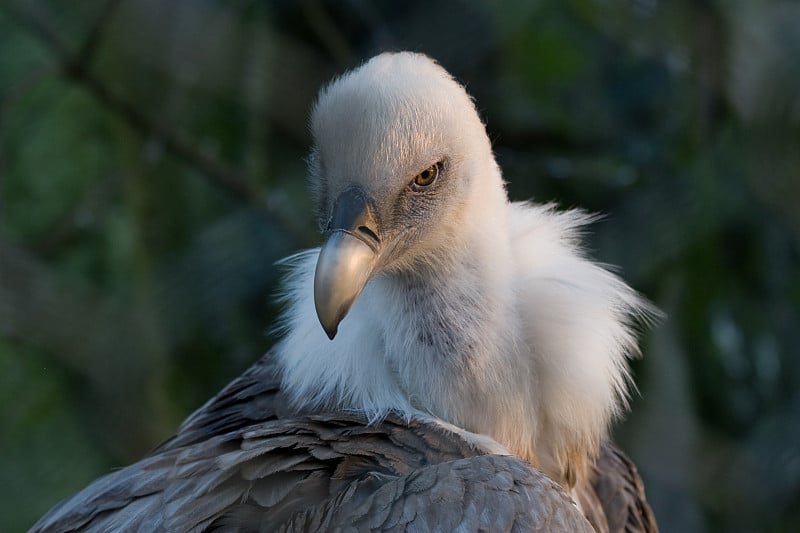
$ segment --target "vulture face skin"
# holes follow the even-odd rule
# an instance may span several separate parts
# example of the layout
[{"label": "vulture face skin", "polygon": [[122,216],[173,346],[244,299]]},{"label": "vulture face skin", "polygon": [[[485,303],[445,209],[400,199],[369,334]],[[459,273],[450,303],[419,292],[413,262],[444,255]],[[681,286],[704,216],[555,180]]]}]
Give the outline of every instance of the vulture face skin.
[{"label": "vulture face skin", "polygon": [[405,52],[379,55],[324,87],[310,117],[314,144],[310,159],[310,177],[324,244],[287,259],[281,342],[186,420],[174,436],[141,461],[103,477],[53,508],[30,532],[115,531],[542,531],[561,533],[657,532],[636,467],[606,437],[611,422],[624,411],[630,382],[627,359],[639,353],[633,327],[655,310],[624,282],[590,259],[581,247],[581,231],[593,218],[578,210],[558,211],[554,206],[509,202],[485,129],[468,94],[444,69],[424,55]]}]

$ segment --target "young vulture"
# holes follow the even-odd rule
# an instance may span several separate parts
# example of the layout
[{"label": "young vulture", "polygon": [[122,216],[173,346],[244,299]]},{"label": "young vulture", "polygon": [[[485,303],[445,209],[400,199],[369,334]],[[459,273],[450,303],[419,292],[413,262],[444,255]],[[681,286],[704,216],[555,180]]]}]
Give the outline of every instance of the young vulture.
[{"label": "young vulture", "polygon": [[585,256],[578,238],[591,217],[582,212],[509,201],[485,129],[469,95],[444,69],[423,54],[381,54],[323,88],[312,114],[311,180],[325,241],[322,247],[290,257],[282,340],[271,352],[185,421],[175,436],[141,461],[98,480],[42,517],[31,531],[277,531],[320,530],[383,531],[656,531],[635,466],[606,439],[610,422],[625,408],[630,379],[626,359],[637,352],[634,323],[651,311],[648,304],[618,278]]}]

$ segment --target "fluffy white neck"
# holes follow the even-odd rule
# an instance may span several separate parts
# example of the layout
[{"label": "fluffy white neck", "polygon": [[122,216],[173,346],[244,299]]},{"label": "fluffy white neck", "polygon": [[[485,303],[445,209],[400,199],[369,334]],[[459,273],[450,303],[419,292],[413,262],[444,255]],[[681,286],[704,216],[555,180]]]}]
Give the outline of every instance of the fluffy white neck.
[{"label": "fluffy white neck", "polygon": [[313,312],[311,284],[316,251],[298,256],[289,283],[290,310],[286,325],[287,335],[278,352],[282,360],[286,386],[299,406],[310,408],[356,409],[377,420],[391,410],[403,413],[425,412],[472,432],[490,435],[527,459],[535,461],[534,440],[537,416],[531,396],[536,377],[531,358],[522,346],[520,317],[515,303],[513,259],[507,213],[509,206],[497,168],[480,169],[486,178],[475,189],[463,219],[454,219],[435,233],[443,242],[430,245],[437,252],[399,271],[389,271],[371,280],[343,323],[335,340],[330,342],[323,333]]},{"label": "fluffy white neck", "polygon": [[[384,345],[384,356],[396,382],[414,407],[471,431],[493,435],[506,418],[513,415],[513,403],[520,398],[515,390],[515,373],[526,374],[528,361],[519,359],[519,317],[514,311],[512,256],[506,241],[495,236],[507,234],[506,228],[495,228],[488,222],[477,235],[470,235],[465,245],[451,247],[453,255],[438,263],[419,265],[415,271],[383,276],[377,280],[374,289],[381,297],[370,299],[372,315],[378,317]],[[491,232],[495,238],[486,240],[482,232]],[[535,417],[531,416],[524,423],[532,423]]]},{"label": "fluffy white neck", "polygon": [[384,349],[383,355],[396,384],[412,406],[472,432],[490,435],[520,455],[532,460],[537,413],[530,393],[536,378],[532,359],[523,345],[521,317],[516,303],[514,262],[508,217],[509,206],[497,168],[483,169],[482,185],[476,187],[463,220],[455,221],[453,231],[441,231],[443,241],[436,249],[447,254],[419,264],[413,270],[385,275],[375,280],[375,297],[370,298],[371,315],[378,318]]}]

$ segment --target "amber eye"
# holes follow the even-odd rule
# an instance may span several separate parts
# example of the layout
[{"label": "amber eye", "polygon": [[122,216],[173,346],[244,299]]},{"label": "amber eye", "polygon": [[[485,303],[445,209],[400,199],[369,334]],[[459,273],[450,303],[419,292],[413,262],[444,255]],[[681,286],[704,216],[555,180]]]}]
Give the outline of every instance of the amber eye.
[{"label": "amber eye", "polygon": [[415,176],[413,182],[415,186],[420,187],[426,187],[433,183],[433,181],[437,178],[441,168],[441,163],[437,163],[432,165]]}]

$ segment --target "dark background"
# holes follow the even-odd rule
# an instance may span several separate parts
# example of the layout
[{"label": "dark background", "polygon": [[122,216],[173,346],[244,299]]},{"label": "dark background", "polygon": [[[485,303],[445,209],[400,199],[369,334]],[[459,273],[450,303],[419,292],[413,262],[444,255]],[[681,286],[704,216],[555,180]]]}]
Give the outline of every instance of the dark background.
[{"label": "dark background", "polygon": [[615,436],[638,462],[663,532],[796,531],[800,528],[800,371],[795,342],[800,317],[800,3],[787,1],[618,1],[444,2],[136,0],[87,1],[3,0],[0,4],[0,531],[22,531],[53,504],[108,470],[136,460],[173,431],[184,417],[269,348],[279,273],[273,262],[290,252],[319,243],[305,191],[308,109],[321,83],[382,50],[410,49],[431,54],[469,88],[485,120],[512,198],[557,202],[608,214],[589,239],[596,258],[620,267],[621,275],[665,310],[669,318],[644,338],[645,359],[634,366],[641,394]]}]

